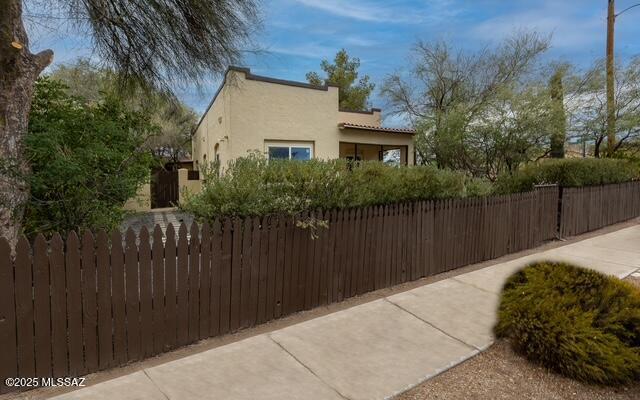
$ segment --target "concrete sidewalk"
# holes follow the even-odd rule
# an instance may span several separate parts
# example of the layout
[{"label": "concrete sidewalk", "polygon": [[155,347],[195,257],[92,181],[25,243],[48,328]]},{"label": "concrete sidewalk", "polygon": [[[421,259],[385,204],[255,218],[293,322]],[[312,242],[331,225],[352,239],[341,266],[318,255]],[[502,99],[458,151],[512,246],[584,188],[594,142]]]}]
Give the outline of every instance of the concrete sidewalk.
[{"label": "concrete sidewalk", "polygon": [[558,260],[567,261],[622,278],[640,269],[640,225],[628,228],[460,275],[331,314],[153,367],[60,396],[55,399],[156,399],[160,400],[223,399],[385,399],[404,391],[476,354],[493,342],[492,333],[501,287],[505,279],[516,270],[535,260]]}]

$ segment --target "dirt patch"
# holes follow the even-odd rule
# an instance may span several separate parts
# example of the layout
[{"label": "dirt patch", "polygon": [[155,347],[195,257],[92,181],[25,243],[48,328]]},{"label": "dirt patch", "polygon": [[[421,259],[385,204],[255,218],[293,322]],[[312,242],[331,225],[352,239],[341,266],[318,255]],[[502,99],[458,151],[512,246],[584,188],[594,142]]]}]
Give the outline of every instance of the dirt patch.
[{"label": "dirt patch", "polygon": [[541,400],[562,400],[566,399],[587,400],[625,400],[640,399],[640,383],[627,387],[603,387],[584,384],[561,376],[531,363],[521,356],[514,353],[506,342],[499,341],[483,353],[398,396],[395,400],[425,400],[430,399],[465,400],[469,399],[480,400],[518,399]]}]

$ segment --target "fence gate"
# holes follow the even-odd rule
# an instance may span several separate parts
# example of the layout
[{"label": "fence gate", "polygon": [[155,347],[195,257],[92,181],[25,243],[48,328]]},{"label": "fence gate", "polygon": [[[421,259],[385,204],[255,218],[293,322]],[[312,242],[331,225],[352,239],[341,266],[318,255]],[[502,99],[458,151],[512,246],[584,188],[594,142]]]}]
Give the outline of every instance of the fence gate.
[{"label": "fence gate", "polygon": [[179,188],[178,181],[178,171],[172,171],[158,170],[153,176],[151,182],[151,208],[161,208],[174,206],[178,201]]}]

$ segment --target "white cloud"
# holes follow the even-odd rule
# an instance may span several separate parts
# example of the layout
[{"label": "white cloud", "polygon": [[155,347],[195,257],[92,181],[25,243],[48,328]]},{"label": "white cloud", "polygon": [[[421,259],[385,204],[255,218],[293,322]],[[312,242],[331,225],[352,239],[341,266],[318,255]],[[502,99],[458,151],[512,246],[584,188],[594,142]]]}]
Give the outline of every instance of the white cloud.
[{"label": "white cloud", "polygon": [[342,40],[345,44],[354,46],[363,47],[371,47],[376,45],[379,44],[379,41],[372,39],[359,36],[352,35],[348,35],[350,36],[347,36]]},{"label": "white cloud", "polygon": [[400,0],[375,1],[369,0],[290,0],[296,3],[337,16],[368,22],[378,22],[412,24],[433,23],[443,22],[465,11],[461,5],[452,6],[453,0],[431,0],[423,4]]},{"label": "white cloud", "polygon": [[391,22],[398,19],[399,15],[391,9],[381,6],[358,0],[358,1],[324,0],[293,0],[296,2],[312,8],[318,9],[338,16],[350,18],[363,21],[376,22]]},{"label": "white cloud", "polygon": [[493,40],[504,38],[519,29],[534,30],[542,34],[553,34],[552,45],[557,48],[564,49],[580,48],[591,46],[595,43],[601,43],[603,35],[605,22],[602,15],[597,12],[585,15],[584,10],[574,6],[569,7],[561,2],[544,2],[537,9],[501,15],[481,22],[473,27],[469,33],[474,39]]},{"label": "white cloud", "polygon": [[267,53],[272,53],[316,59],[325,58],[334,55],[337,50],[335,47],[326,46],[310,43],[305,45],[290,45],[286,47],[275,46],[269,47],[264,51]]}]

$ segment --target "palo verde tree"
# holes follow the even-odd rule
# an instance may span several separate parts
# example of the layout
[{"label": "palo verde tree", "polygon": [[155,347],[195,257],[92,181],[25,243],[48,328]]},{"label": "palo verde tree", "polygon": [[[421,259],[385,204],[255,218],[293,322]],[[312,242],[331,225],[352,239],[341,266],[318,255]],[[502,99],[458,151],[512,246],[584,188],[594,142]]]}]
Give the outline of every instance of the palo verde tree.
[{"label": "palo verde tree", "polygon": [[414,49],[414,64],[409,74],[396,73],[386,78],[382,91],[394,112],[408,119],[417,129],[415,146],[419,162],[445,168],[464,170],[475,176],[483,176],[492,179],[503,172],[515,169],[519,164],[543,156],[548,144],[548,130],[539,122],[548,120],[549,100],[545,83],[530,82],[530,75],[540,56],[549,47],[549,40],[533,32],[523,32],[511,36],[495,47],[473,52],[456,49],[446,42],[419,42]]},{"label": "palo verde tree", "polygon": [[325,72],[326,77],[321,77],[317,72],[310,72],[305,75],[310,84],[319,85],[337,85],[339,88],[339,107],[346,110],[359,111],[366,110],[368,107],[369,97],[376,86],[370,82],[370,77],[366,74],[358,80],[358,69],[360,66],[360,60],[349,56],[345,49],[341,49],[336,55],[333,64],[326,59],[321,62],[321,69]]},{"label": "palo verde tree", "polygon": [[[239,59],[243,47],[247,42],[257,23],[257,4],[256,0],[217,1],[183,0],[150,1],[110,0],[59,0],[50,2],[50,6],[59,8],[60,13],[66,13],[83,31],[89,33],[97,54],[106,65],[118,72],[119,79],[125,83],[143,84],[147,87],[166,90],[178,83],[198,81],[207,73],[223,71],[228,64]],[[2,163],[0,177],[0,236],[6,236],[13,244],[21,230],[21,223],[29,192],[28,177],[31,171],[25,155],[24,141],[28,126],[32,95],[37,77],[53,60],[53,51],[47,50],[37,53],[32,52],[23,20],[23,0],[0,0],[0,159]]]}]

